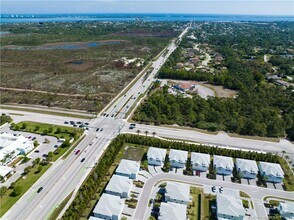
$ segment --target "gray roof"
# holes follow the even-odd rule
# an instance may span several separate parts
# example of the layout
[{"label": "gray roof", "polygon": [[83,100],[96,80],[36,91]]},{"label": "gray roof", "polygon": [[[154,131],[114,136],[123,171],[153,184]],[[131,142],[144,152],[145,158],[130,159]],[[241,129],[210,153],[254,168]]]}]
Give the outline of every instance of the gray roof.
[{"label": "gray roof", "polygon": [[104,193],[103,193],[94,209],[93,213],[102,214],[108,216],[116,215],[118,216],[122,213],[124,206],[124,200],[117,196],[112,195]]},{"label": "gray roof", "polygon": [[173,199],[181,200],[185,201],[189,201],[190,195],[190,185],[182,183],[174,182],[172,182],[168,181],[166,187],[166,191],[165,195],[168,196]]},{"label": "gray roof", "polygon": [[113,175],[108,184],[106,188],[106,190],[108,190],[114,192],[121,193],[125,192],[129,192],[132,186],[132,179],[131,181],[128,177],[117,175]]},{"label": "gray roof", "polygon": [[173,160],[177,161],[186,162],[187,160],[188,155],[188,151],[179,150],[171,149],[169,155],[169,160]]},{"label": "gray roof", "polygon": [[259,162],[259,165],[262,170],[263,173],[264,171],[266,175],[270,175],[279,177],[283,177],[284,175],[284,173],[280,165],[280,164],[275,163],[263,162]]},{"label": "gray roof", "polygon": [[119,165],[116,170],[116,173],[122,173],[130,175],[131,174],[137,174],[140,168],[140,163],[135,161],[130,160],[122,159]]},{"label": "gray roof", "polygon": [[217,194],[217,213],[227,215],[236,217],[241,216],[245,216],[245,212],[242,202],[243,201],[239,198],[238,198],[231,196],[226,196],[222,194]]},{"label": "gray roof", "polygon": [[236,165],[237,169],[240,169],[240,171],[246,171],[252,173],[256,173],[256,174],[258,173],[258,169],[256,161],[252,160],[243,159],[237,158],[236,161]]},{"label": "gray roof", "polygon": [[148,149],[147,156],[149,158],[158,159],[162,161],[163,160],[165,159],[166,153],[167,150],[165,149],[157,148],[153,147],[151,147]]},{"label": "gray roof", "polygon": [[183,204],[181,204],[170,202],[166,203],[162,202],[160,208],[160,214],[158,218],[160,220],[185,220],[186,218],[186,214],[187,206]]},{"label": "gray roof", "polygon": [[3,177],[10,173],[13,169],[13,168],[5,166],[1,166],[0,164],[0,176],[4,176]]},{"label": "gray roof", "polygon": [[195,164],[204,165],[208,167],[210,163],[210,155],[208,154],[198,153],[192,152],[191,155],[191,161],[193,165]]},{"label": "gray roof", "polygon": [[220,156],[218,155],[214,155],[213,158],[213,162],[216,167],[228,168],[233,169],[234,165],[233,160],[231,157]]}]

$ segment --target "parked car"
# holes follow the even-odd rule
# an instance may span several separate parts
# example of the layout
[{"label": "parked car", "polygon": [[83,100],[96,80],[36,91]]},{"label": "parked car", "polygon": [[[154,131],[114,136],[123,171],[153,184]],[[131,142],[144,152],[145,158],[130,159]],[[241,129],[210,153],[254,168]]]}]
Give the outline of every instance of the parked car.
[{"label": "parked car", "polygon": [[212,192],[215,192],[216,191],[216,187],[214,185],[212,188]]}]

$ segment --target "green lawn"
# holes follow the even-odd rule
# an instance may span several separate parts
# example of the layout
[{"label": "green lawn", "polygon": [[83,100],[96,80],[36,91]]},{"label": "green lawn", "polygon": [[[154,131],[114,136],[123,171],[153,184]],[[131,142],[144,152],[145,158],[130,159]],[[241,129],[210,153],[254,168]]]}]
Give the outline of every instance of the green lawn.
[{"label": "green lawn", "polygon": [[189,219],[191,219],[200,220],[201,214],[201,192],[202,190],[200,188],[192,187],[191,186],[190,193],[192,197],[192,202],[188,205],[190,205],[190,208],[188,210],[188,215]]},{"label": "green lawn", "polygon": [[128,145],[124,148],[126,148],[122,157],[124,159],[132,160],[137,161],[141,161],[142,158],[146,150],[146,149],[142,147],[140,147],[128,146]]},{"label": "green lawn", "polygon": [[[13,127],[13,130],[25,131],[26,132],[41,134],[45,134],[50,136],[54,136],[59,139],[59,138],[70,139],[76,137],[76,140],[83,132],[83,130],[81,129],[71,127],[42,123],[27,121],[22,121],[24,122],[20,122]],[[24,123],[27,126],[23,127]],[[60,132],[57,131],[60,129]]]},{"label": "green lawn", "polygon": [[92,118],[91,116],[81,115],[73,113],[69,113],[53,111],[45,110],[31,109],[27,108],[15,107],[1,106],[0,109],[14,110],[19,111],[31,112],[44,114],[51,115],[61,116],[75,118],[87,119],[91,119]]},{"label": "green lawn", "polygon": [[1,208],[0,209],[0,217],[1,217],[10,209],[33,184],[48,170],[51,165],[52,164],[48,164],[44,166],[41,172],[37,173],[34,172],[37,171],[37,166],[33,167],[29,174],[25,175],[25,179],[23,178],[18,179],[15,186],[21,186],[22,190],[22,193],[19,195],[15,197],[10,196],[11,192],[13,191],[12,189],[8,189],[8,190],[4,196],[0,199]]}]

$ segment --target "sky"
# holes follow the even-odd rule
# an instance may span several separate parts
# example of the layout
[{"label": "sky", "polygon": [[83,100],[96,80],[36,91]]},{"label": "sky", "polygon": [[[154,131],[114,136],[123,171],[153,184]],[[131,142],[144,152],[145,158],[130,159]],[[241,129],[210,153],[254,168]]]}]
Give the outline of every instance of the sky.
[{"label": "sky", "polygon": [[14,0],[1,0],[1,14],[43,14],[66,13],[181,13],[204,14],[231,14],[254,15],[281,15],[294,16],[294,0],[261,0],[257,1],[249,0],[246,1],[242,0],[147,0],[83,0]]}]

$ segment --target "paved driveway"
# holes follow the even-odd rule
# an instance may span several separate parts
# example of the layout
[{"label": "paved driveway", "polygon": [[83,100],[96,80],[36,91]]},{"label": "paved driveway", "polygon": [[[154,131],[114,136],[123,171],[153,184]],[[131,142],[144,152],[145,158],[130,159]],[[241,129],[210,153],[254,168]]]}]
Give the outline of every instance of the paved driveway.
[{"label": "paved driveway", "polygon": [[231,182],[231,176],[224,176],[224,181]]},{"label": "paved driveway", "polygon": [[256,179],[250,179],[249,181],[249,185],[256,186],[257,186]]},{"label": "paved driveway", "polygon": [[283,190],[283,185],[280,183],[276,183],[275,186],[276,189]]},{"label": "paved driveway", "polygon": [[224,181],[223,180],[223,176],[221,175],[216,175],[216,180]]},{"label": "paved driveway", "polygon": [[148,165],[148,169],[149,173],[153,176],[156,175],[157,172],[155,170],[153,165]]},{"label": "paved driveway", "polygon": [[275,187],[273,183],[266,182],[268,183],[266,183],[267,187],[267,188],[274,189],[275,189]]},{"label": "paved driveway", "polygon": [[157,173],[163,173],[162,168],[159,166],[155,166],[154,169],[156,172]]}]

